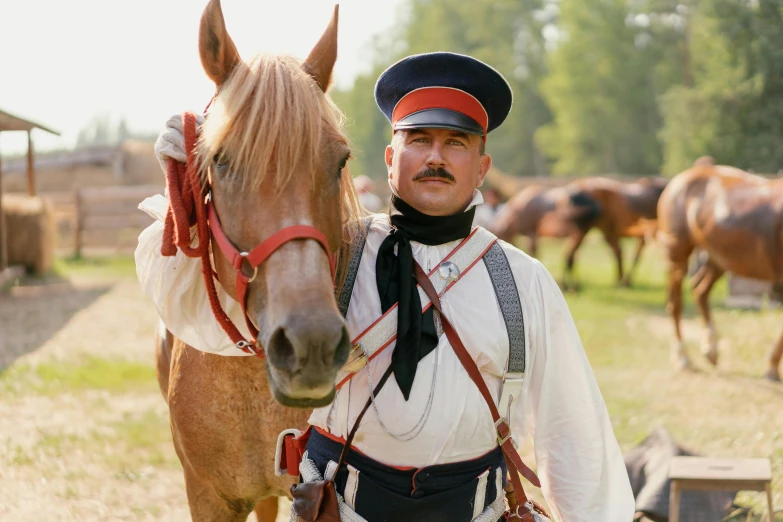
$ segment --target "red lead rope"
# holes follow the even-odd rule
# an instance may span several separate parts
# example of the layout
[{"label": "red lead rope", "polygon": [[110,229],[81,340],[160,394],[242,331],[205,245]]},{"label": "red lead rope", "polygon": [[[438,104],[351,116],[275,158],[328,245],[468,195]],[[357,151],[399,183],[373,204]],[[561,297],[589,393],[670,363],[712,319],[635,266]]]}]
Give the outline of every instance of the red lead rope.
[{"label": "red lead rope", "polygon": [[[321,231],[310,225],[299,224],[286,227],[274,233],[249,252],[240,252],[227,236],[223,230],[213,203],[207,201],[207,192],[197,174],[196,159],[197,122],[195,114],[187,112],[183,116],[185,147],[187,155],[186,164],[169,159],[166,181],[169,194],[169,207],[166,215],[161,253],[165,256],[175,256],[178,247],[187,257],[200,257],[202,261],[202,270],[212,311],[221,326],[235,345],[246,353],[263,358],[263,350],[257,341],[258,331],[247,313],[247,298],[250,284],[255,279],[259,266],[284,244],[296,240],[316,240],[328,257],[333,283],[335,270],[335,260],[330,252],[327,239]],[[240,303],[247,326],[252,336],[252,342],[245,339],[221,307],[215,286],[209,246],[213,236],[219,249],[232,265],[236,273],[236,299]],[[190,227],[196,224],[198,244],[191,248]],[[242,264],[247,262],[254,271],[251,279],[242,272]]]},{"label": "red lead rope", "polygon": [[[193,258],[201,257],[202,263],[202,271],[212,311],[221,326],[235,345],[244,351],[263,358],[263,350],[253,350],[253,343],[245,339],[224,311],[219,301],[214,281],[209,251],[210,237],[210,230],[207,217],[206,194],[197,172],[195,147],[197,138],[196,115],[187,111],[183,116],[183,126],[187,159],[185,164],[169,158],[166,182],[169,198],[169,207],[165,218],[161,254],[165,256],[175,256],[178,247],[186,256]],[[197,245],[191,248],[190,228],[195,224],[197,228]]]}]

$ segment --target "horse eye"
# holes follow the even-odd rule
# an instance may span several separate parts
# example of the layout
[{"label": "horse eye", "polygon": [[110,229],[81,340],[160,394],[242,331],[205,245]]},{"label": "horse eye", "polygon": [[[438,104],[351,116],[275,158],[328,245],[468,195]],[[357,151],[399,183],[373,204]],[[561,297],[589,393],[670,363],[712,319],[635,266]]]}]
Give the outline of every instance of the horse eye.
[{"label": "horse eye", "polygon": [[339,178],[342,174],[342,172],[345,168],[350,157],[350,154],[344,158],[339,165],[337,173],[337,175]]},{"label": "horse eye", "polygon": [[221,175],[228,171],[229,163],[228,159],[225,155],[217,154],[213,157],[213,162],[215,163],[216,169]]}]

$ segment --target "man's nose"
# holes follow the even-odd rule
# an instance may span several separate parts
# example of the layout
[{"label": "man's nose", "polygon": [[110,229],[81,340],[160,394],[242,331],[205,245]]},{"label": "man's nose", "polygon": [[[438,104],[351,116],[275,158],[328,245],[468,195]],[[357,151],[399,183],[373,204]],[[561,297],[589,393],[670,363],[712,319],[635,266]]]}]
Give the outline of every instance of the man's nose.
[{"label": "man's nose", "polygon": [[445,166],[445,160],[443,156],[443,152],[442,145],[437,142],[433,142],[430,148],[429,153],[427,160],[427,166],[431,168],[441,168]]}]

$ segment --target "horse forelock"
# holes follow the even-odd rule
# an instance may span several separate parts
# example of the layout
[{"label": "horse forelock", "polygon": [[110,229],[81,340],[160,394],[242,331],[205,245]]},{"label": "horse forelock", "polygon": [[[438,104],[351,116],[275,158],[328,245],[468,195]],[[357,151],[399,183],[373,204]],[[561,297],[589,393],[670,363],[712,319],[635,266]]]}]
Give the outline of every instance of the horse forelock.
[{"label": "horse forelock", "polygon": [[[328,143],[347,144],[343,129],[345,118],[341,111],[328,95],[323,93],[313,79],[295,58],[284,55],[259,54],[250,61],[238,63],[215,99],[202,126],[197,149],[201,179],[206,183],[210,165],[215,156],[222,154],[229,164],[229,172],[249,191],[268,181],[275,192],[279,193],[287,186],[297,171],[305,168],[314,181],[316,176],[325,175],[322,159],[329,153]],[[341,202],[340,209],[343,225],[358,220],[362,212],[350,172],[347,167],[342,174],[340,185]],[[343,245],[350,244],[354,239],[355,227],[343,227]]]},{"label": "horse forelock", "polygon": [[319,170],[319,159],[322,153],[322,139],[327,138],[345,143],[342,127],[342,114],[294,58],[284,55],[260,54],[249,61],[237,64],[215,100],[203,125],[198,148],[201,175],[205,177],[212,157],[223,153],[233,175],[241,178],[241,182],[252,190],[269,179],[277,192],[286,186],[298,168],[304,167],[314,176]]}]

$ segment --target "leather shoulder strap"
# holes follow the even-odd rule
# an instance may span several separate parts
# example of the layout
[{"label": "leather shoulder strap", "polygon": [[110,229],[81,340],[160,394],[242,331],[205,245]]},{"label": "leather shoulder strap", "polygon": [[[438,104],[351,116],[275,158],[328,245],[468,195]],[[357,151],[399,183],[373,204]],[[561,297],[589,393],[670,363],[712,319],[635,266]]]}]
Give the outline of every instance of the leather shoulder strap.
[{"label": "leather shoulder strap", "polygon": [[506,327],[509,343],[509,358],[507,371],[515,373],[525,373],[526,364],[524,320],[519,294],[508,259],[501,245],[496,241],[483,257],[484,264],[489,274]]},{"label": "leather shoulder strap", "polygon": [[[368,231],[374,216],[370,215],[346,226],[356,227],[357,234],[354,240],[342,253],[349,256],[349,260],[345,267],[345,276],[343,284],[337,295],[337,302],[341,315],[346,318],[351,299],[352,293],[361,261]],[[336,275],[337,282],[342,278],[341,262],[338,266],[338,272]]]},{"label": "leather shoulder strap", "polygon": [[527,498],[516,471],[537,487],[541,486],[539,479],[533,471],[523,463],[513,444],[508,419],[501,417],[495,405],[488,388],[476,364],[473,360],[447,317],[442,311],[438,294],[420,265],[414,262],[414,274],[420,286],[431,300],[434,307],[440,312],[444,331],[455,353],[468,374],[476,385],[488,406],[497,431],[498,443],[502,450],[508,466],[510,477],[517,500],[523,505],[527,507]]},{"label": "leather shoulder strap", "polygon": [[[452,287],[477,264],[496,240],[495,236],[480,227],[475,227],[469,236],[458,245],[439,265],[426,275],[438,295],[442,295]],[[397,303],[371,325],[352,340],[352,349],[345,364],[338,373],[335,386],[339,389],[369,361],[378,355],[396,339],[397,321]],[[426,293],[419,286],[418,289],[423,311],[428,310],[432,305]]]}]

